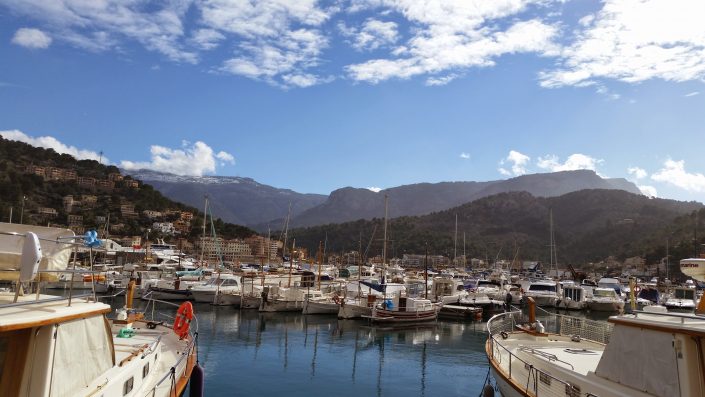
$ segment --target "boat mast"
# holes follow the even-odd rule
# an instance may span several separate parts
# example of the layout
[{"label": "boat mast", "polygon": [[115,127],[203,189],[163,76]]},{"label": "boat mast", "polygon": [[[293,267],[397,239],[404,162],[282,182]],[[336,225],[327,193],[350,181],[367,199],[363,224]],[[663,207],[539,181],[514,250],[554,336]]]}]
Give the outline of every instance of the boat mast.
[{"label": "boat mast", "polygon": [[204,198],[204,216],[202,228],[202,235],[201,252],[199,264],[201,266],[203,266],[203,262],[206,240],[205,241],[206,235],[206,225],[207,217],[208,199],[208,195],[205,195]]},{"label": "boat mast", "polygon": [[458,226],[458,216],[456,212],[455,217],[455,224],[454,243],[454,256],[453,261],[455,266],[457,263],[457,246]]},{"label": "boat mast", "polygon": [[387,251],[386,253],[387,247],[387,233],[388,211],[388,196],[389,195],[385,194],[385,214],[384,225],[383,248],[383,254],[382,269],[383,267],[382,280],[383,284],[386,284],[386,259]]},{"label": "boat mast", "polygon": [[293,265],[293,257],[295,246],[295,237],[292,241],[292,245],[290,255],[290,261],[288,277],[288,283],[287,287],[290,288],[291,286],[292,271]]},{"label": "boat mast", "polygon": [[317,288],[320,292],[321,288],[321,272],[323,261],[323,255],[324,257],[323,248],[323,244],[320,240],[319,242],[318,253],[318,288]]}]

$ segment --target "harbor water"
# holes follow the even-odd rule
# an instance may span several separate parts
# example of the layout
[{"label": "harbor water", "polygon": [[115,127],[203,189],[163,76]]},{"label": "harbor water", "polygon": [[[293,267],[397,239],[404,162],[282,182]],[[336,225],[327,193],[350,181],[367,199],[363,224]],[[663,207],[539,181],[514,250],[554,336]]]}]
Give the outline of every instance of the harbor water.
[{"label": "harbor water", "polygon": [[[381,397],[408,396],[478,396],[488,375],[488,364],[484,349],[487,334],[484,322],[466,323],[440,321],[428,324],[398,328],[371,327],[364,320],[338,320],[334,315],[303,315],[299,313],[260,313],[254,310],[239,310],[235,308],[195,304],[199,341],[199,359],[206,372],[205,396],[329,396],[344,397],[377,396]],[[166,316],[173,316],[175,307],[158,303],[155,310]],[[118,308],[124,304],[123,298],[115,298],[111,305]],[[143,307],[146,302],[134,302]]]}]

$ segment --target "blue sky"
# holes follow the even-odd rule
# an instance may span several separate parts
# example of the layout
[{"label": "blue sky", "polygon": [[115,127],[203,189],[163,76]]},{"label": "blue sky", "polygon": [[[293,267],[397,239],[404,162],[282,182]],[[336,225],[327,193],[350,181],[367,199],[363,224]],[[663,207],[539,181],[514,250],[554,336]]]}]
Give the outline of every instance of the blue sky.
[{"label": "blue sky", "polygon": [[625,177],[635,182],[650,196],[702,201],[705,194],[705,84],[705,2],[699,1],[586,1],[516,0],[468,1],[355,0],[330,2],[270,0],[253,2],[230,0],[94,1],[0,0],[0,135],[92,159],[102,150],[104,161],[130,168],[143,167],[183,174],[245,176],[273,186],[323,194],[344,186],[383,188],[418,182],[501,179],[527,173],[586,168],[608,177]]}]

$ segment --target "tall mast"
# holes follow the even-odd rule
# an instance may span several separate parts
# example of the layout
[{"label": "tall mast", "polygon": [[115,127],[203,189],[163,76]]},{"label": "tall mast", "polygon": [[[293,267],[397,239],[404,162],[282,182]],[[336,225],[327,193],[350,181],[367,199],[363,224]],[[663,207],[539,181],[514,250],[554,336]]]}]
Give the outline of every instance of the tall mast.
[{"label": "tall mast", "polygon": [[290,261],[288,277],[288,283],[287,287],[290,288],[291,286],[292,271],[293,263],[293,257],[295,246],[295,239],[294,237],[292,244],[290,255]]},{"label": "tall mast", "polygon": [[455,225],[454,244],[454,257],[453,262],[454,260],[454,264],[457,264],[457,245],[458,225],[458,216],[456,212],[455,217]]},{"label": "tall mast", "polygon": [[203,266],[203,260],[205,248],[206,240],[206,225],[207,217],[208,199],[208,195],[204,195],[204,215],[202,229],[202,236],[201,241],[202,239],[201,247],[200,266]]},{"label": "tall mast", "polygon": [[[287,217],[285,221],[284,230],[284,235],[282,253],[282,257],[286,256],[285,255],[285,252],[287,248],[287,244],[288,230],[289,222],[291,211],[291,201],[289,204],[288,214]],[[291,263],[291,254],[290,256],[290,265]]]},{"label": "tall mast", "polygon": [[321,272],[323,261],[323,244],[320,240],[319,242],[318,253],[318,288],[317,288],[320,292],[321,288]]},{"label": "tall mast", "polygon": [[385,194],[385,214],[384,225],[383,248],[383,262],[382,264],[383,268],[383,272],[382,279],[384,280],[386,276],[386,262],[387,251],[386,253],[387,247],[387,233],[388,211],[388,196],[389,195]]}]

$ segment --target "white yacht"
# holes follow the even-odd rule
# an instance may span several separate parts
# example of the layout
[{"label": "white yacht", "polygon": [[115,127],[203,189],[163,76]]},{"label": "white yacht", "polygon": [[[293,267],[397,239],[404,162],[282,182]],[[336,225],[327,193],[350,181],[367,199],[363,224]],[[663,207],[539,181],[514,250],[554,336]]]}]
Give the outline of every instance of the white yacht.
[{"label": "white yacht", "polygon": [[533,298],[538,306],[549,307],[556,307],[560,297],[557,283],[552,281],[537,281],[531,283],[528,288],[524,293],[524,297],[525,301],[529,297]]},{"label": "white yacht", "polygon": [[192,298],[195,302],[210,303],[214,303],[217,294],[239,294],[241,289],[240,280],[241,277],[230,273],[223,273],[217,275],[204,284],[190,286],[189,293]]},{"label": "white yacht", "polygon": [[446,277],[435,277],[432,282],[431,290],[429,296],[434,302],[440,302],[445,305],[450,304],[457,304],[463,297],[467,296],[462,280]]},{"label": "white yacht", "polygon": [[686,287],[674,287],[670,295],[663,304],[668,310],[693,311],[696,306],[696,291],[694,288]]},{"label": "white yacht", "polygon": [[625,303],[613,288],[606,288],[598,287],[593,290],[593,295],[588,301],[588,308],[592,311],[598,311],[617,312],[623,310]]},{"label": "white yacht", "polygon": [[[119,311],[117,318],[111,319],[106,316],[112,311],[109,305],[95,301],[91,295],[60,297],[31,292],[33,288],[39,291],[44,280],[53,277],[57,271],[67,271],[68,258],[77,239],[70,230],[32,226],[0,224],[0,267],[2,276],[17,279],[14,292],[0,292],[0,396],[60,397],[89,396],[117,397],[130,396],[155,396],[164,397],[182,394],[193,374],[203,374],[196,362],[196,343],[188,322],[181,321],[174,327],[161,321],[147,320],[144,315],[131,309],[131,295],[127,300],[127,308]],[[184,318],[193,319],[193,308],[178,311]],[[202,389],[202,382],[190,388]],[[23,295],[22,291],[33,293]]]},{"label": "white yacht", "polygon": [[[610,317],[609,322],[596,321],[583,318],[544,313],[540,317],[535,315],[534,309],[530,306],[528,319],[520,312],[504,313],[493,317],[487,324],[489,335],[486,346],[492,374],[503,396],[559,396],[642,397],[665,396],[681,397],[705,395],[705,373],[702,369],[705,334],[705,318],[687,314],[641,312]],[[491,396],[491,386],[485,386],[487,393]]]},{"label": "white yacht", "polygon": [[587,298],[586,290],[581,285],[571,284],[567,284],[562,287],[562,296],[557,306],[559,308],[571,310],[581,310],[586,308],[588,303]]}]

